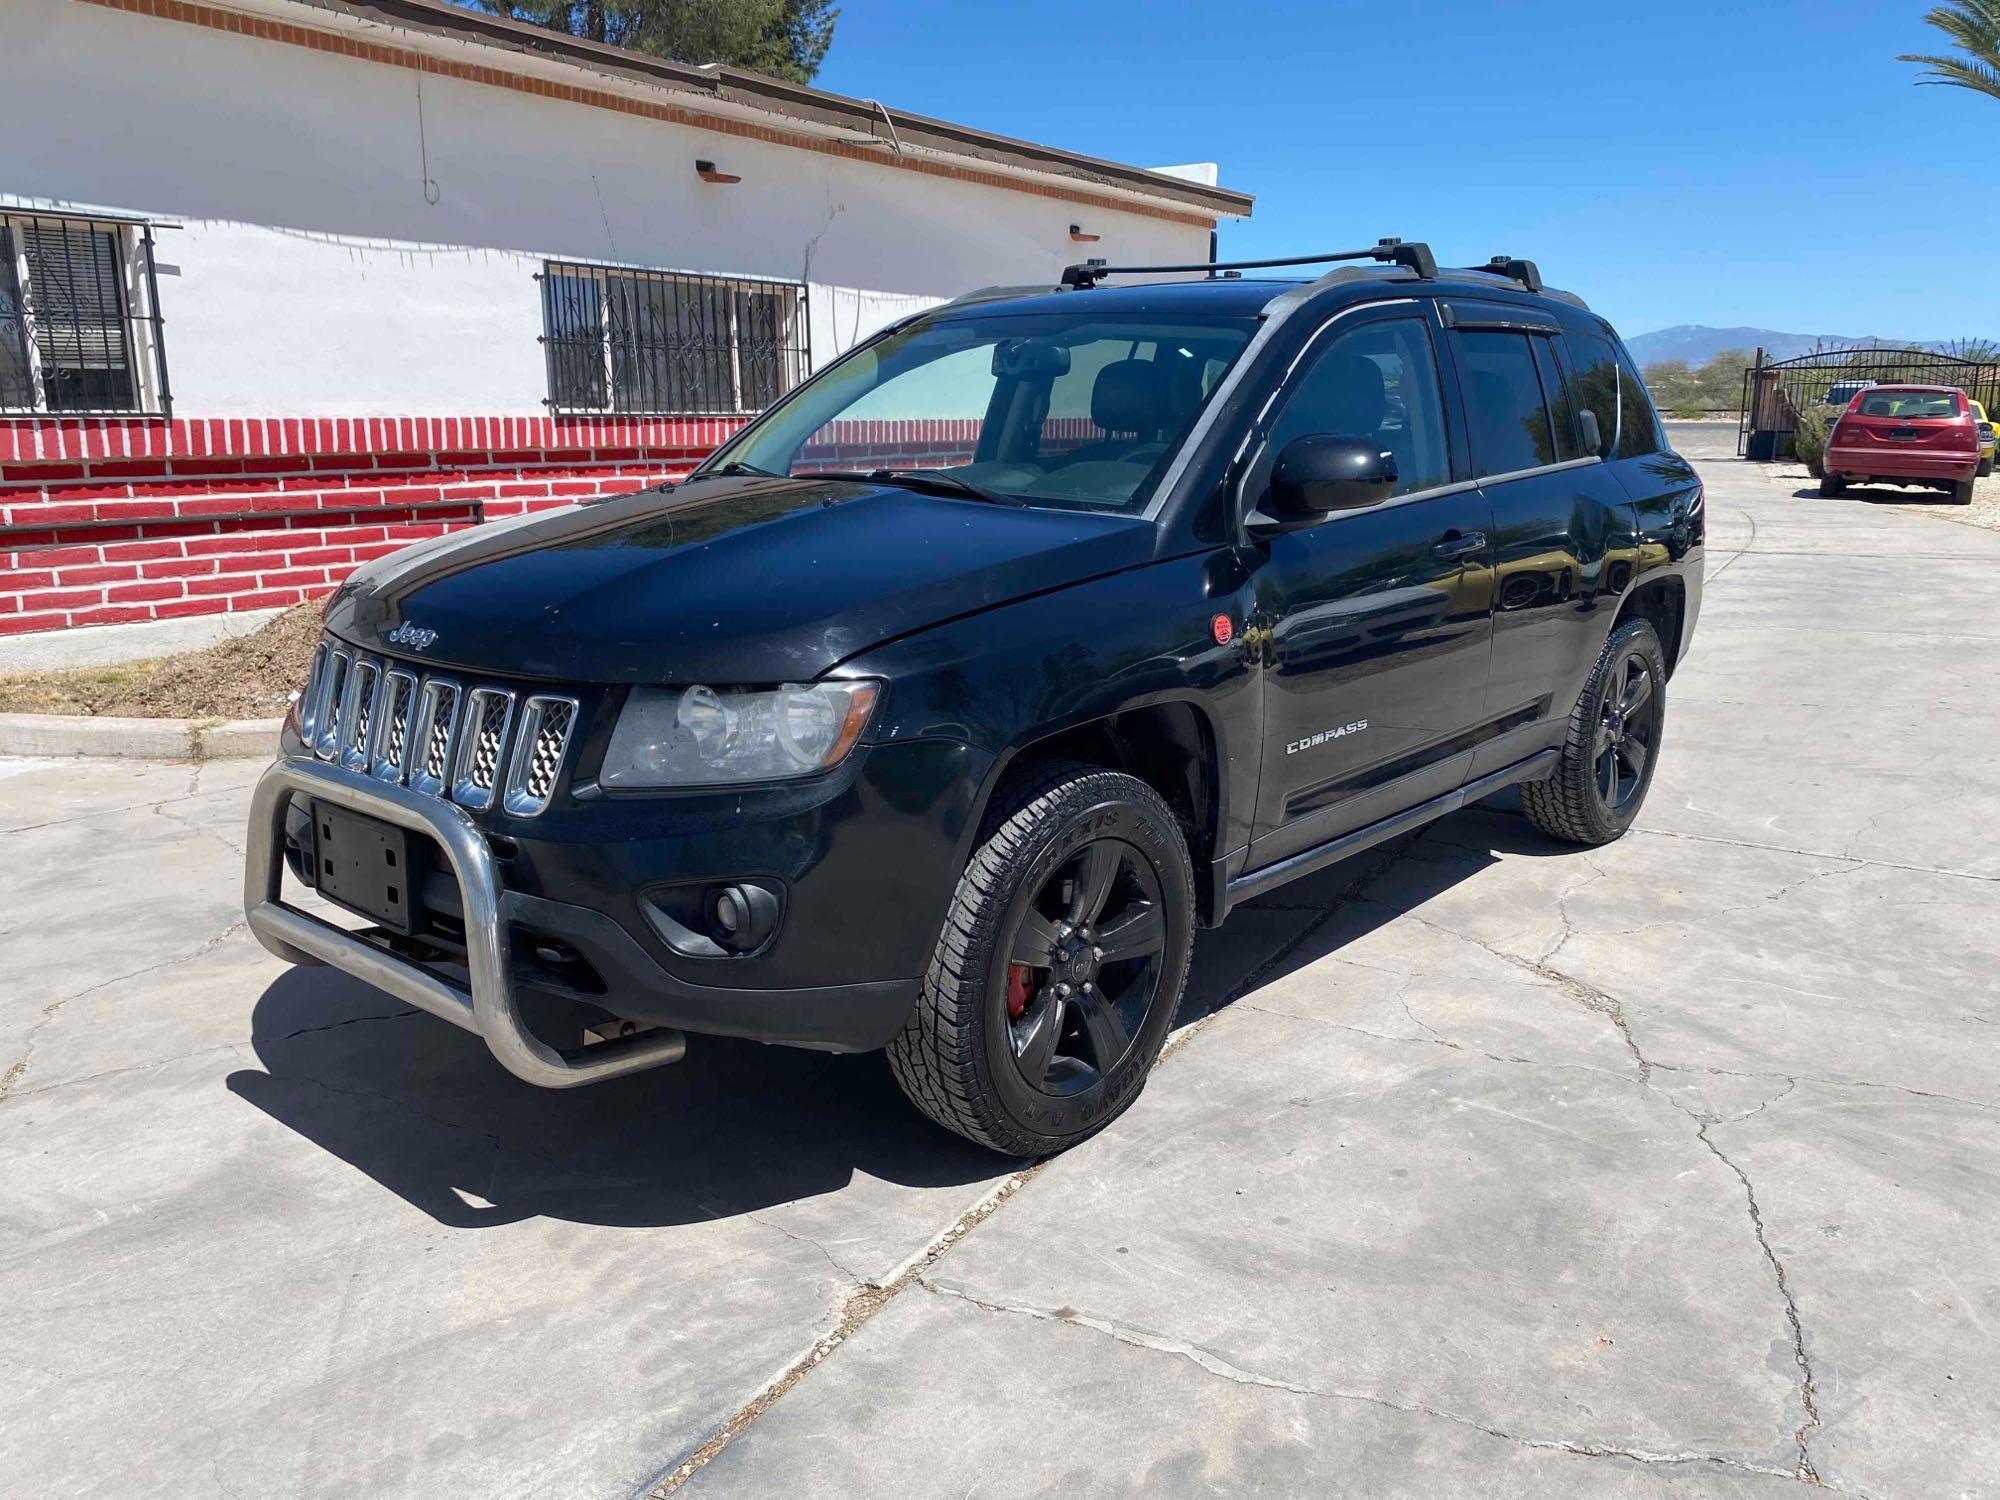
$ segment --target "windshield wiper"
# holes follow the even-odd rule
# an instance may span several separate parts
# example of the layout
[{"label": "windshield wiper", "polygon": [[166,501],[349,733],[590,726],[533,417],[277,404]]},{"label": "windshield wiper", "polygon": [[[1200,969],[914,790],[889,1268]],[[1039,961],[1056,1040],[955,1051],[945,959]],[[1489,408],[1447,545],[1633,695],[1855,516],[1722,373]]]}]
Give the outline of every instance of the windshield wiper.
[{"label": "windshield wiper", "polygon": [[918,489],[934,489],[991,503],[1023,508],[1026,502],[1014,496],[980,487],[946,470],[925,468],[905,469],[882,468],[870,471],[819,471],[812,474],[814,478],[883,483]]},{"label": "windshield wiper", "polygon": [[680,483],[684,484],[712,477],[787,477],[767,469],[738,461],[732,461],[712,469],[706,469],[690,475]]}]

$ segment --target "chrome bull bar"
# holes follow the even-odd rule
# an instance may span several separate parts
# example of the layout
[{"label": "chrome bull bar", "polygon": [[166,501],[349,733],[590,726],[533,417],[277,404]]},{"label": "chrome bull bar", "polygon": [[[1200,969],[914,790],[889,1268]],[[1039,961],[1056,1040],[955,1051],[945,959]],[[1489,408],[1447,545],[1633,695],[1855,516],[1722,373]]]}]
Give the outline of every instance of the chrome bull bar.
[{"label": "chrome bull bar", "polygon": [[[526,1082],[545,1087],[571,1087],[679,1061],[685,1053],[685,1035],[675,1030],[652,1030],[574,1049],[554,1049],[531,1034],[518,1009],[508,948],[506,895],[485,837],[462,809],[433,797],[313,760],[285,758],[268,767],[255,789],[249,824],[245,876],[245,910],[248,927],[268,951],[292,964],[329,964],[421,1009],[481,1036],[503,1067]],[[442,849],[457,879],[463,906],[469,991],[282,900],[286,814],[293,795],[319,799],[427,836]]]}]

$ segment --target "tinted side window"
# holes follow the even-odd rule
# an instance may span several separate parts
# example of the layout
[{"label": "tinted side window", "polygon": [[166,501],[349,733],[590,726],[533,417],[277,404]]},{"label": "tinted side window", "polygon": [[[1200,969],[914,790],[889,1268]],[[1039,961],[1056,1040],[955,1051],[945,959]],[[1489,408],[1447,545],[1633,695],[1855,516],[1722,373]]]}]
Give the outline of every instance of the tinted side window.
[{"label": "tinted side window", "polygon": [[1528,469],[1555,462],[1555,446],[1548,408],[1528,335],[1507,332],[1472,331],[1460,335],[1463,384],[1476,478]]},{"label": "tinted side window", "polygon": [[1569,390],[1556,360],[1553,339],[1536,337],[1531,342],[1543,388],[1547,395],[1556,461],[1565,462],[1582,457],[1575,415]]},{"label": "tinted side window", "polygon": [[1439,381],[1427,326],[1421,320],[1398,318],[1368,324],[1336,337],[1314,359],[1285,398],[1257,464],[1246,484],[1246,493],[1261,503],[1275,455],[1297,437],[1319,434],[1359,437],[1378,442],[1397,459],[1398,477],[1394,493],[1400,495],[1447,484],[1450,466]]},{"label": "tinted side window", "polygon": [[1608,341],[1594,335],[1570,333],[1566,340],[1575,398],[1581,407],[1595,414],[1600,437],[1599,456],[1610,457],[1616,449],[1619,433],[1619,383],[1615,356]]},{"label": "tinted side window", "polygon": [[1622,458],[1644,456],[1661,451],[1665,446],[1653,405],[1641,379],[1623,354],[1618,357],[1621,418],[1617,455]]}]

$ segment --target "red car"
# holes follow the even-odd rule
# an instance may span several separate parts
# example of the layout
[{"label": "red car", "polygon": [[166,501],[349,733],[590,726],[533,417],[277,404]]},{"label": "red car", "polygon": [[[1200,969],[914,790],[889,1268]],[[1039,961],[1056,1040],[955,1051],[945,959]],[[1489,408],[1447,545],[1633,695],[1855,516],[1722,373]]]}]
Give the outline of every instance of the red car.
[{"label": "red car", "polygon": [[1884,385],[1868,387],[1854,396],[1828,436],[1820,493],[1825,496],[1841,495],[1849,482],[1928,485],[1946,491],[1957,504],[1970,504],[1980,456],[1980,437],[1967,399],[1960,389],[1940,386]]}]

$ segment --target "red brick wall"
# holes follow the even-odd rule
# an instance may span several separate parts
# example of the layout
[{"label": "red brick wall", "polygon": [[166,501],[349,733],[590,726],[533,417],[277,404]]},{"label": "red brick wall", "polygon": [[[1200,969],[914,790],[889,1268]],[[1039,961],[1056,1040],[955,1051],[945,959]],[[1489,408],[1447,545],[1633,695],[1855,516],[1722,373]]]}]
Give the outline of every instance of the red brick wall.
[{"label": "red brick wall", "polygon": [[[326,594],[358,564],[423,538],[589,497],[641,489],[683,474],[742,424],[740,418],[469,418],[72,419],[0,420],[0,635],[283,606]],[[977,434],[974,420],[832,423],[802,455],[808,468],[936,465],[968,461]],[[1084,418],[1049,421],[1043,445],[1068,446],[1102,435]]]},{"label": "red brick wall", "polygon": [[357,564],[427,536],[596,495],[636,490],[683,473],[740,425],[740,419],[472,418],[365,419],[0,420],[0,635],[287,605],[328,592]]}]

